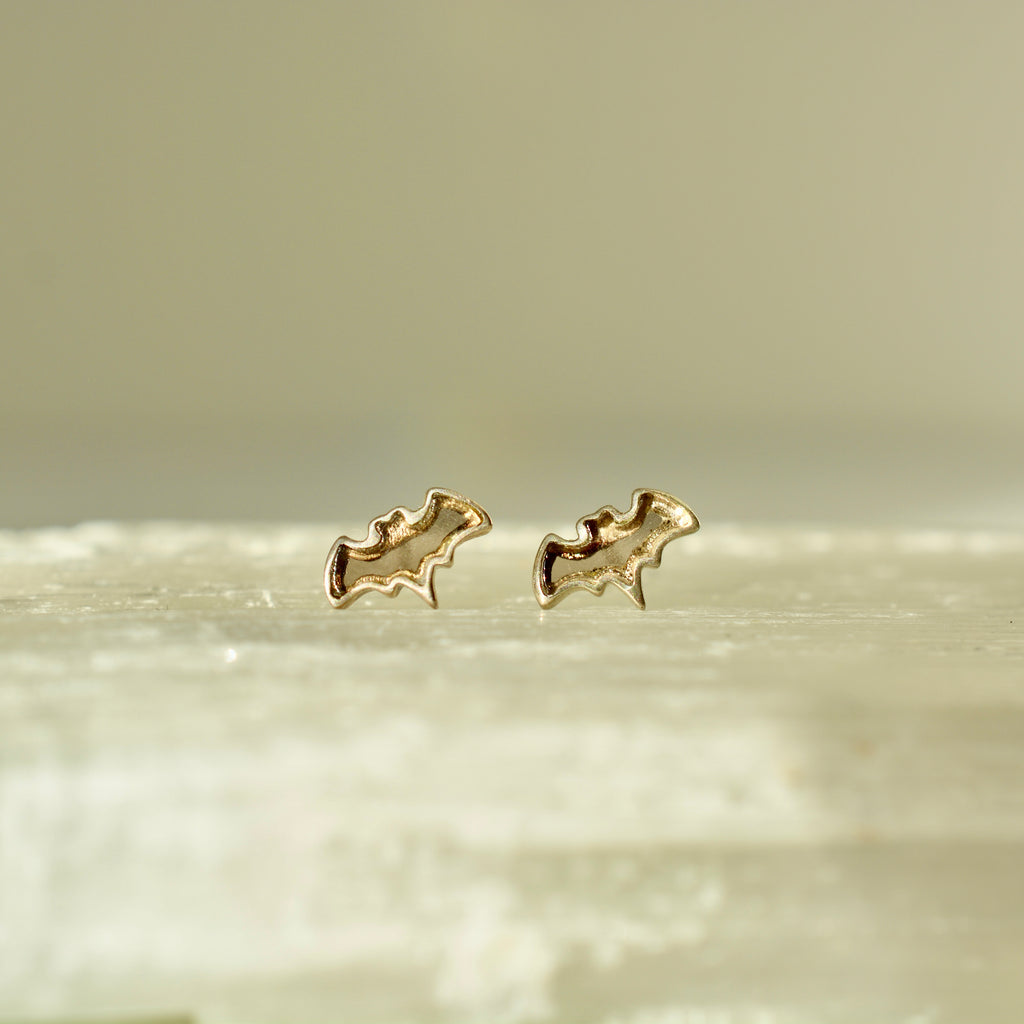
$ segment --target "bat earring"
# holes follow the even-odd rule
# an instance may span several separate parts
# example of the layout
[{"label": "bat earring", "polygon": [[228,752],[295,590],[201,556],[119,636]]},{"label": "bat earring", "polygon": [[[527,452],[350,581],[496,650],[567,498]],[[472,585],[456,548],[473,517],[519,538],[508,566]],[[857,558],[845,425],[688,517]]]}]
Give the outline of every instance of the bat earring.
[{"label": "bat earring", "polygon": [[455,548],[464,541],[487,533],[493,524],[485,510],[464,496],[449,490],[434,488],[427,492],[424,505],[414,511],[400,506],[370,522],[366,540],[360,543],[342,535],[332,546],[325,566],[325,588],[328,599],[335,608],[345,607],[367,592],[376,591],[392,597],[404,586],[414,591],[432,607],[437,607],[433,576],[436,568],[452,564]]},{"label": "bat earring", "polygon": [[663,547],[671,540],[697,531],[700,527],[696,516],[686,505],[667,493],[648,489],[638,489],[633,492],[631,508],[624,514],[611,506],[605,506],[577,521],[577,540],[566,540],[554,534],[546,536],[536,555],[533,574],[534,593],[542,608],[552,607],[574,589],[582,589],[599,596],[610,582],[620,589],[641,609],[646,608],[641,583],[641,571],[645,566],[659,566]]}]

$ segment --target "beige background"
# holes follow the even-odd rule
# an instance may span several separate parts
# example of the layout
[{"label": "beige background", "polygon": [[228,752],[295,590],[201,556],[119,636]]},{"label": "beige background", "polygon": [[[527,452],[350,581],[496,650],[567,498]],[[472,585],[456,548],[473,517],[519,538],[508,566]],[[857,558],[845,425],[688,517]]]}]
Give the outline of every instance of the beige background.
[{"label": "beige background", "polygon": [[1016,4],[768,3],[3,3],[0,7],[0,344],[0,526],[138,516],[369,518],[396,503],[416,505],[431,483],[466,489],[499,517],[559,516],[559,525],[642,484],[674,490],[709,518],[1021,525],[1024,254],[1023,6]]}]

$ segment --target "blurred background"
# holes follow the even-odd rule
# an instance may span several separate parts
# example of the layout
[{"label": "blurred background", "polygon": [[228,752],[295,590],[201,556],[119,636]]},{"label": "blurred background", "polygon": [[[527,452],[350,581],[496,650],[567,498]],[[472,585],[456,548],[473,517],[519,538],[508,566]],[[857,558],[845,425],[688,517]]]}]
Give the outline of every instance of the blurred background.
[{"label": "blurred background", "polygon": [[1024,129],[1022,125],[1024,6],[1007,3],[496,3],[32,2],[0,5],[0,526],[70,523],[89,518],[367,519],[398,503],[416,507],[430,484],[465,490],[501,519],[557,517],[562,526],[605,501],[624,507],[636,485],[676,491],[705,519],[1021,527],[1024,425]]}]

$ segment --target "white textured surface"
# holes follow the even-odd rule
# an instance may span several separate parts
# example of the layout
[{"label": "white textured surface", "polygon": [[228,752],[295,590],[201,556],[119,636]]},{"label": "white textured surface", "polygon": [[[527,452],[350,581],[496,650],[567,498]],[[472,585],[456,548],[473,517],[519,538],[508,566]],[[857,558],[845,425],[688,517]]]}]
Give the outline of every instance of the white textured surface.
[{"label": "white textured surface", "polygon": [[203,1021],[594,1021],[671,1024],[789,1021],[1017,1021],[1024,996],[1024,536],[998,533],[809,531],[710,526],[667,548],[662,569],[645,574],[646,614],[612,591],[599,601],[580,594],[542,615],[529,592],[530,562],[543,529],[501,530],[458,551],[455,568],[438,573],[439,612],[405,594],[332,611],[320,590],[322,562],[337,527],[88,524],[74,529],[0,534],[0,1016],[187,1011]]}]

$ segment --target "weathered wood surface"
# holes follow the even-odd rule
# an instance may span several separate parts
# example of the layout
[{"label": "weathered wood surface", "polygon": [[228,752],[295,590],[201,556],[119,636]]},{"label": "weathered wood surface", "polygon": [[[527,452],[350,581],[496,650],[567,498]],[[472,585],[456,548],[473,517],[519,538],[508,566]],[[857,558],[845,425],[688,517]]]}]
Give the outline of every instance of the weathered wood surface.
[{"label": "weathered wood surface", "polygon": [[437,580],[441,610],[434,613],[408,592],[332,611],[319,583],[334,527],[88,524],[74,529],[0,533],[0,1018],[188,1012],[200,1021],[612,1021],[636,1024],[735,1024],[739,1022],[1020,1021],[1024,979],[1024,535],[991,533],[785,530],[711,526],[667,549],[662,569],[645,574],[646,614],[611,590],[600,601],[581,594],[542,614],[528,589],[532,556],[544,529],[501,530],[464,548]]}]

